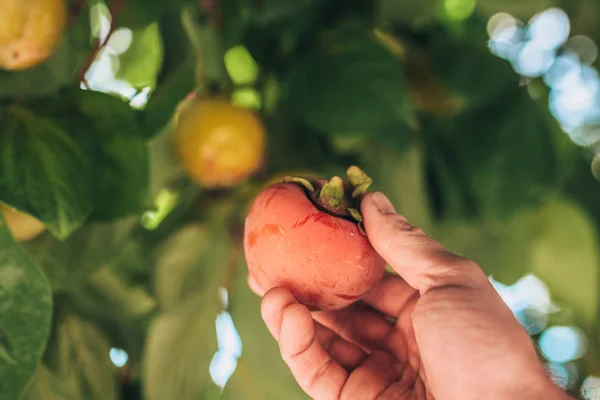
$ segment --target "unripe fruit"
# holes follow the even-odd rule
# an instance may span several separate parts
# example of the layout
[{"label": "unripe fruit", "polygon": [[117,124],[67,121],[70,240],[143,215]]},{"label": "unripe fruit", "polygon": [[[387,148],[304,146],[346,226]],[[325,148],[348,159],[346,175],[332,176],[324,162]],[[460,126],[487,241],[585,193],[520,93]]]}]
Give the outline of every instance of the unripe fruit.
[{"label": "unripe fruit", "polygon": [[67,15],[65,0],[0,0],[0,68],[8,70],[21,70],[30,68],[44,61],[53,53],[57,46],[66,25]]},{"label": "unripe fruit", "polygon": [[16,241],[20,242],[24,242],[34,238],[40,234],[45,230],[45,226],[38,220],[32,216],[18,211],[12,208],[4,206],[0,206],[0,210],[3,214],[5,220],[8,227]]},{"label": "unripe fruit", "polygon": [[214,188],[221,188],[230,187],[242,181],[259,169],[262,164],[265,150],[266,134],[264,127],[259,117],[249,110],[231,105],[226,101],[219,99],[198,99],[194,98],[182,105],[177,119],[174,137],[175,149],[182,167],[197,183],[205,187]]},{"label": "unripe fruit", "polygon": [[250,276],[263,292],[281,285],[291,291],[298,301],[312,310],[333,310],[342,308],[360,299],[382,276],[386,264],[372,247],[361,225],[362,218],[358,210],[360,198],[370,183],[344,184],[340,178],[334,177],[330,181],[293,179],[272,185],[258,195],[246,219],[244,237],[244,248]]}]

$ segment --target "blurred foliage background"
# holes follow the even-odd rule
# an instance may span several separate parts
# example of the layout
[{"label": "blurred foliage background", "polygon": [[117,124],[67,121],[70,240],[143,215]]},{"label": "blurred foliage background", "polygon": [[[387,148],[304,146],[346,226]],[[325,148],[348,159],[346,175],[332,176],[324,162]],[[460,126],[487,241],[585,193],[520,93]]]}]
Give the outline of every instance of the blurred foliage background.
[{"label": "blurred foliage background", "polygon": [[[82,399],[180,399],[293,400],[306,398],[290,375],[260,317],[260,299],[248,290],[241,240],[244,217],[255,193],[274,179],[292,173],[342,174],[350,164],[360,165],[412,223],[419,225],[448,248],[478,262],[539,346],[540,354],[558,384],[580,398],[600,399],[600,341],[599,318],[600,250],[600,159],[600,93],[597,56],[600,37],[600,1],[596,0],[295,0],[67,0],[67,21],[58,45],[49,56],[30,68],[0,70],[0,203],[41,220],[43,233],[23,238],[16,231],[33,221],[17,219],[7,207],[0,219],[0,400]],[[181,164],[173,145],[178,115],[189,101],[207,101],[217,97],[254,113],[265,127],[267,146],[260,167],[232,184],[216,188],[199,184]],[[247,125],[237,124],[234,147],[246,148]],[[7,24],[9,12],[0,13],[0,24]],[[11,1],[0,0],[0,10]]]}]

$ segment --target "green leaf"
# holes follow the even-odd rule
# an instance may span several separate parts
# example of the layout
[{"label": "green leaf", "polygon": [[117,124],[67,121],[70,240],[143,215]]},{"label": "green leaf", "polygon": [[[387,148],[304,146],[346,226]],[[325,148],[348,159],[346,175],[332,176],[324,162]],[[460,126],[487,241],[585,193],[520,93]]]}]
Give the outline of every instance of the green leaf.
[{"label": "green leaf", "polygon": [[181,0],[174,0],[169,2],[162,0],[128,0],[123,2],[117,1],[108,3],[112,14],[116,16],[116,22],[119,27],[127,27],[131,29],[137,29],[146,26],[159,19],[164,12],[169,8],[178,9],[182,2]]},{"label": "green leaf", "polygon": [[196,80],[196,60],[192,46],[181,23],[180,9],[174,8],[166,12],[159,21],[159,30],[163,39],[164,57],[157,83],[156,88],[151,95],[144,110],[145,136],[150,138],[162,131],[170,120],[180,102],[195,88]]},{"label": "green leaf", "polygon": [[133,226],[138,223],[138,218],[133,219],[125,219],[109,222],[86,223],[82,228],[65,240],[61,241],[49,234],[44,234],[24,244],[24,246],[42,268],[48,277],[54,291],[59,292],[78,290],[91,274],[100,268],[119,256],[127,244],[131,242],[130,235]]},{"label": "green leaf", "polygon": [[163,56],[162,38],[157,23],[153,23],[147,26],[133,30],[132,35],[132,42],[130,46],[124,53],[119,55],[120,66],[116,74],[116,79],[122,79],[126,81],[135,88],[141,89],[147,87],[155,87],[157,78],[159,74]]},{"label": "green leaf", "polygon": [[211,360],[217,349],[215,331],[215,319],[222,307],[218,295],[218,289],[222,283],[227,268],[231,248],[226,231],[215,221],[210,226],[210,234],[206,228],[194,225],[185,226],[158,249],[155,277],[155,289],[163,312],[158,315],[151,324],[144,353],[143,385],[145,394],[149,400],[173,397],[191,399],[202,398],[203,394],[212,386],[208,369]]},{"label": "green leaf", "polygon": [[597,319],[600,275],[600,256],[598,248],[598,232],[596,227],[592,224],[590,216],[577,204],[567,199],[559,198],[544,207],[539,211],[539,223],[542,228],[540,236],[531,244],[533,253],[532,271],[546,283],[554,297],[571,308],[580,323],[591,328]]},{"label": "green leaf", "polygon": [[146,316],[155,309],[156,303],[155,299],[149,295],[148,291],[142,285],[132,285],[122,279],[114,272],[109,268],[104,268],[99,270],[90,276],[88,281],[76,292],[71,295],[71,300],[79,311],[84,313],[88,316],[97,318],[101,317],[114,320],[129,320]]},{"label": "green leaf", "polygon": [[0,212],[0,272],[0,375],[3,379],[0,383],[0,397],[4,400],[18,400],[34,374],[43,353],[49,333],[52,313],[52,300],[49,284],[38,265],[13,239],[3,217]]},{"label": "green leaf", "polygon": [[116,367],[112,365],[109,357],[110,345],[93,324],[72,314],[64,314],[59,317],[53,339],[50,343],[45,362],[39,367],[36,377],[23,400],[68,400],[75,399],[98,400],[118,400],[118,385]]},{"label": "green leaf", "polygon": [[209,373],[210,362],[217,349],[217,344],[215,332],[215,319],[218,313],[216,292],[212,292],[214,298],[200,296],[197,300],[171,312],[158,315],[152,322],[147,334],[142,375],[143,381],[144,397],[149,400],[161,400],[170,398],[189,399],[201,399],[209,387],[213,386]]},{"label": "green leaf", "polygon": [[234,281],[229,288],[229,311],[242,340],[243,346],[242,354],[238,361],[236,370],[226,385],[223,394],[223,399],[240,400],[269,400],[273,399],[302,400],[309,398],[299,387],[281,356],[277,342],[268,331],[260,315],[260,298],[249,289],[247,283],[247,266],[243,263],[238,266]]},{"label": "green leaf", "polygon": [[[0,108],[0,121],[5,130],[0,137],[0,200],[18,209],[33,215],[45,224],[56,237],[63,239],[80,226],[93,209],[92,183],[93,161],[90,156],[92,153],[89,128],[84,125],[77,126],[77,118],[60,119],[58,115],[52,115],[53,105],[47,104],[31,104],[31,108],[27,108],[23,105],[17,105],[6,108]],[[71,129],[74,124],[76,129]]]},{"label": "green leaf", "polygon": [[93,126],[98,139],[96,150],[99,154],[96,173],[96,186],[93,188],[96,208],[93,217],[99,219],[107,219],[120,217],[146,210],[151,203],[149,196],[149,156],[142,125],[141,114],[119,99],[103,93],[84,91],[78,93],[78,106],[84,116],[88,117]]},{"label": "green leaf", "polygon": [[259,2],[244,0],[223,0],[222,6],[223,12],[224,39],[228,46],[242,45],[246,46],[254,58],[263,69],[277,69],[283,64],[287,62],[286,58],[292,54],[304,41],[313,37],[315,32],[320,28],[319,24],[323,18],[325,9],[330,4],[316,0],[300,0],[291,2],[283,0],[270,0]]},{"label": "green leaf", "polygon": [[453,31],[447,30],[439,30],[430,45],[431,64],[435,72],[442,80],[445,85],[457,99],[468,107],[483,106],[494,100],[499,96],[512,91],[519,85],[520,76],[512,68],[510,63],[492,54],[487,45],[489,39],[485,23],[474,18]]},{"label": "green leaf", "polygon": [[286,76],[284,84],[283,100],[288,108],[306,123],[312,127],[328,133],[359,133],[376,132],[392,127],[405,126],[413,124],[412,107],[409,103],[402,65],[368,30],[346,27],[329,33],[307,54],[302,55],[292,66]]},{"label": "green leaf", "polygon": [[38,368],[33,380],[21,399],[22,400],[63,400],[81,398],[81,393],[74,380],[68,381],[52,370],[44,364],[41,364]]},{"label": "green leaf", "polygon": [[149,172],[147,148],[141,129],[141,122],[139,113],[120,100],[105,94],[87,91],[76,90],[72,92],[62,92],[63,96],[9,106],[0,110],[0,120],[8,130],[0,138],[0,200],[41,220],[57,238],[64,239],[80,226],[95,208],[94,217],[101,219],[121,217],[145,209],[150,202],[148,198]]},{"label": "green leaf", "polygon": [[223,307],[219,298],[219,289],[228,275],[232,256],[240,256],[239,249],[232,246],[225,220],[231,211],[226,203],[211,209],[205,226],[193,224],[185,225],[173,234],[156,249],[156,267],[154,275],[154,287],[162,312],[155,317],[150,326],[144,352],[144,365],[142,373],[142,381],[145,397],[151,400],[160,400],[173,397],[184,399],[200,399],[214,388],[209,373],[210,362],[217,349],[214,320]]},{"label": "green leaf", "polygon": [[[231,244],[227,232],[221,227],[217,227],[214,222],[208,226],[192,224],[183,227],[157,247],[154,285],[154,289],[160,303],[161,309],[168,311],[176,308],[195,296],[208,283],[222,276],[222,270],[226,269]],[[219,283],[213,283],[208,290],[215,290]]]},{"label": "green leaf", "polygon": [[437,181],[444,181],[443,173],[457,178],[451,189],[449,185],[438,185],[431,193],[438,192],[441,199],[452,196],[447,190],[459,190],[465,215],[472,213],[485,217],[502,217],[523,206],[538,204],[557,181],[556,155],[547,127],[548,119],[543,115],[546,111],[539,108],[528,96],[525,92],[519,89],[499,98],[487,107],[466,113],[452,120],[441,120],[433,127],[428,127],[426,144],[431,149],[427,152],[431,156],[429,173],[437,175]]},{"label": "green leaf", "polygon": [[29,69],[21,71],[8,71],[0,70],[0,99],[15,97],[40,96],[54,92],[63,87],[79,83],[77,75],[92,49],[89,12],[91,5],[86,2],[75,23],[68,28],[55,52],[44,63]]},{"label": "green leaf", "polygon": [[382,23],[392,23],[412,25],[419,25],[433,21],[439,11],[441,0],[435,0],[413,1],[411,0],[376,0],[376,11],[378,19]]}]

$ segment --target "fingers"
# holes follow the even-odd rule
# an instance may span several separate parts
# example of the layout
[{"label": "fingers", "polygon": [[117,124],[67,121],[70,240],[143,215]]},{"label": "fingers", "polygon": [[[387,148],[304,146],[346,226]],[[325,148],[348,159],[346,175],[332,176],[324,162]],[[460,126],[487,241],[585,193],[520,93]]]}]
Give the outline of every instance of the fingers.
[{"label": "fingers", "polygon": [[394,327],[393,323],[389,321],[382,315],[359,304],[355,304],[351,306],[341,310],[326,312],[313,312],[314,319],[340,336],[345,339],[360,346],[369,352],[375,348],[381,348],[382,342]]},{"label": "fingers", "polygon": [[[369,399],[378,399],[382,393],[396,381],[397,381],[402,374],[402,369],[393,356],[381,351],[375,351],[351,374],[341,393],[340,400]],[[400,391],[397,393],[406,393],[411,386],[407,386],[404,391]],[[402,397],[393,397],[397,399]]]},{"label": "fingers", "polygon": [[358,346],[343,339],[333,331],[318,323],[315,323],[315,333],[318,341],[326,352],[344,368],[348,371],[351,371],[357,367],[366,357],[366,353]]},{"label": "fingers", "polygon": [[[409,359],[409,349],[414,344],[407,342],[407,337],[400,324],[405,324],[405,320],[392,321],[386,316],[357,303],[345,309],[328,312],[313,312],[314,319],[348,341],[354,343],[368,353],[376,351],[385,351],[400,361],[414,361]],[[403,315],[410,319],[410,312]]]},{"label": "fingers", "polygon": [[263,298],[261,310],[263,318],[269,330],[278,341],[282,357],[290,369],[298,383],[307,394],[315,399],[338,399],[342,388],[348,377],[348,372],[326,352],[316,337],[315,326],[312,316],[308,309],[297,302],[290,292],[282,288],[276,288],[267,292]]},{"label": "fingers", "polygon": [[413,226],[402,216],[396,213],[391,202],[382,194],[377,192],[366,195],[361,203],[361,210],[365,219],[364,224],[370,241],[375,249],[406,282],[422,294],[434,288],[454,286],[461,287],[474,287],[482,284],[489,283],[483,271],[474,263],[448,251],[421,230]]},{"label": "fingers", "polygon": [[404,281],[400,276],[386,273],[382,279],[372,288],[365,294],[361,301],[382,313],[397,318],[410,300],[418,295],[418,292]]}]

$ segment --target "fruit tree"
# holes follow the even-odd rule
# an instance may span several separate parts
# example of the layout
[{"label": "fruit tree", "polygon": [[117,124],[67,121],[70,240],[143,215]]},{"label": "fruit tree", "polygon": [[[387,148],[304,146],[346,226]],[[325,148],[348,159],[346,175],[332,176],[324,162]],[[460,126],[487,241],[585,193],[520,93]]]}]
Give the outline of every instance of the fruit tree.
[{"label": "fruit tree", "polygon": [[[307,398],[294,381],[260,317],[260,299],[248,286],[248,271],[263,289],[285,282],[315,308],[340,308],[359,298],[386,268],[363,234],[355,201],[365,189],[385,191],[401,213],[451,250],[479,263],[539,347],[544,362],[563,388],[591,399],[600,383],[600,157],[600,80],[596,61],[600,36],[600,0],[43,0],[0,0],[0,357],[0,400],[82,399],[180,399],[291,400]],[[291,257],[303,265],[291,275],[276,269],[289,255],[269,236],[275,222],[298,229],[286,239],[300,250],[319,241],[326,243],[317,253],[299,251]],[[336,295],[328,296],[316,282],[342,282]],[[329,242],[327,229],[337,229],[353,239]],[[311,219],[322,224],[302,232],[300,221]],[[353,258],[364,271],[343,271]],[[245,222],[256,234],[244,235]]]}]

